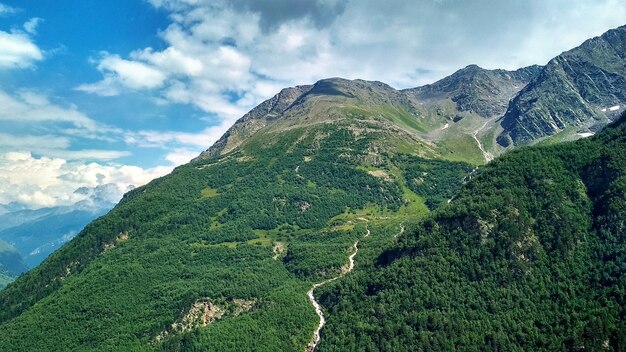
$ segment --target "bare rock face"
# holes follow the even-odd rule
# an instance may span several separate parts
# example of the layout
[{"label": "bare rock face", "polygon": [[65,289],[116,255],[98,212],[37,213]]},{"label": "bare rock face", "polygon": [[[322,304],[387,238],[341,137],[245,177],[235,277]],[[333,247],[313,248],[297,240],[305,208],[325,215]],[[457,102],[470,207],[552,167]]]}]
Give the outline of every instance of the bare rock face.
[{"label": "bare rock face", "polygon": [[513,71],[483,69],[476,65],[470,65],[449,76],[432,84],[406,90],[410,94],[420,101],[427,103],[440,101],[446,99],[451,99],[456,105],[457,110],[461,112],[473,112],[485,118],[501,115],[505,112],[510,99],[541,71],[541,67],[536,65]]},{"label": "bare rock face", "polygon": [[161,341],[167,337],[170,333],[175,332],[177,333],[189,331],[199,327],[205,327],[222,318],[228,316],[237,316],[252,309],[257,301],[252,300],[238,299],[233,299],[220,303],[216,303],[207,298],[202,298],[193,303],[188,312],[171,325],[169,329],[163,331],[156,336],[153,340],[153,344]]},{"label": "bare rock face", "polygon": [[601,36],[587,40],[580,46],[564,53],[551,60],[537,77],[528,84],[511,102],[501,121],[501,125],[504,131],[498,136],[498,143],[503,146],[526,144],[542,137],[553,135],[571,126],[594,129],[595,125],[604,125],[618,116],[626,104],[626,25],[607,32]]},{"label": "bare rock face", "polygon": [[266,126],[268,122],[279,116],[284,112],[300,97],[311,89],[312,85],[303,85],[284,89],[272,98],[265,101],[240,118],[216,143],[197,157],[193,161],[205,159],[227,152],[237,147],[240,143],[260,129]]}]

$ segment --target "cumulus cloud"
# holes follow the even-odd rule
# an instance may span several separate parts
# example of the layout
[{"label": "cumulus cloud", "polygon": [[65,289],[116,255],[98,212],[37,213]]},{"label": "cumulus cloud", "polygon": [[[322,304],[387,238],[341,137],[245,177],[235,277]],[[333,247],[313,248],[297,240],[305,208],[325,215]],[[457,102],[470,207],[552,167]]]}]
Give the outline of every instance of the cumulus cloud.
[{"label": "cumulus cloud", "polygon": [[171,167],[158,167],[145,169],[140,167],[117,164],[88,163],[74,162],[60,158],[46,157],[35,157],[29,152],[9,152],[0,154],[0,204],[6,204],[17,201],[31,208],[62,205],[70,205],[82,200],[85,195],[74,191],[83,187],[92,188],[109,184],[115,185],[118,191],[117,196],[119,197],[132,186],[140,186],[155,178],[171,172]]},{"label": "cumulus cloud", "polygon": [[[553,56],[611,28],[626,23],[626,3],[618,0],[549,1],[501,1],[479,0],[471,2],[444,0],[403,1],[281,0],[277,1],[255,0],[148,0],[152,5],[170,12],[171,24],[159,34],[165,45],[163,50],[140,48],[130,53],[108,54],[96,64],[103,73],[103,80],[78,87],[83,91],[106,95],[120,94],[126,89],[156,89],[159,101],[193,105],[207,112],[231,121],[285,86],[310,83],[323,78],[336,76],[384,81],[398,88],[411,87],[431,82],[473,62],[487,68],[513,69],[532,64],[544,64]],[[131,73],[119,71],[111,62],[140,65],[154,78],[135,82]]]},{"label": "cumulus cloud", "polygon": [[43,59],[44,57],[43,53],[27,34],[20,32],[8,32],[0,31],[0,69],[5,69],[24,68],[31,67],[34,63]]},{"label": "cumulus cloud", "polygon": [[[100,124],[79,111],[75,106],[63,107],[50,102],[47,96],[28,90],[22,90],[12,94],[0,91],[0,126],[10,126],[7,132],[0,132],[0,204],[16,202],[30,208],[71,204],[84,200],[85,195],[75,194],[74,190],[81,187],[95,187],[109,183],[118,190],[117,196],[121,196],[131,185],[136,186],[144,184],[153,178],[168,173],[173,166],[145,168],[120,164],[113,161],[130,155],[128,150],[79,149],[73,144],[84,145],[85,138],[122,143],[125,131]],[[26,130],[30,131],[28,133],[16,132]]]},{"label": "cumulus cloud", "polygon": [[104,52],[97,68],[104,74],[104,78],[99,82],[81,85],[76,88],[77,90],[104,96],[112,96],[120,94],[124,88],[135,90],[144,89],[152,89],[162,86],[167,77],[165,73],[151,65],[138,61],[121,59],[118,55],[112,55]]}]

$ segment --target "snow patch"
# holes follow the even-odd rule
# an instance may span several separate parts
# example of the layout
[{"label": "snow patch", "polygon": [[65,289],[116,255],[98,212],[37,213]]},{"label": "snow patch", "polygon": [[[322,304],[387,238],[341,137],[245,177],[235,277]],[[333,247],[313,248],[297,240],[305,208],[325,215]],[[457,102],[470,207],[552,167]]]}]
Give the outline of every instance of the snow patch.
[{"label": "snow patch", "polygon": [[607,109],[610,111],[616,111],[620,109],[620,105],[617,105],[613,106]]},{"label": "snow patch", "polygon": [[607,108],[603,108],[602,110],[601,108],[601,112],[607,112]]},{"label": "snow patch", "polygon": [[444,130],[448,128],[449,127],[449,123],[446,123],[442,128],[442,130]]},{"label": "snow patch", "polygon": [[595,134],[592,132],[584,132],[582,133],[578,133],[578,137],[579,136],[583,138],[585,138],[593,136]]}]

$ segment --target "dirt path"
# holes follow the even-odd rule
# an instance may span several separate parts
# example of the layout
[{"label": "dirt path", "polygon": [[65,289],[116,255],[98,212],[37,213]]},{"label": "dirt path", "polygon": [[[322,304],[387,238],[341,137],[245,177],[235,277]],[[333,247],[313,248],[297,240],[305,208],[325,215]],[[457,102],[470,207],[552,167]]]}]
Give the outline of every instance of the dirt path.
[{"label": "dirt path", "polygon": [[486,151],[477,136],[480,132],[486,128],[486,126],[494,119],[488,119],[483,125],[472,133],[472,137],[474,138],[478,145],[478,146],[482,153],[487,164],[488,163],[494,159],[493,154],[489,152]]},{"label": "dirt path", "polygon": [[[356,240],[352,247],[354,251],[349,257],[348,266],[343,268],[338,276],[326,280],[319,283],[314,284],[307,294],[309,300],[314,307],[316,312],[320,319],[318,326],[314,332],[312,340],[306,347],[305,352],[310,352],[314,351],[320,340],[320,332],[326,321],[320,304],[315,300],[314,293],[315,289],[328,283],[336,280],[344,276],[353,270],[355,266],[355,257],[358,253],[358,246],[359,240]],[[370,234],[370,230],[366,226],[367,232],[364,238],[367,238]],[[368,221],[367,219],[359,218],[358,220]]]}]

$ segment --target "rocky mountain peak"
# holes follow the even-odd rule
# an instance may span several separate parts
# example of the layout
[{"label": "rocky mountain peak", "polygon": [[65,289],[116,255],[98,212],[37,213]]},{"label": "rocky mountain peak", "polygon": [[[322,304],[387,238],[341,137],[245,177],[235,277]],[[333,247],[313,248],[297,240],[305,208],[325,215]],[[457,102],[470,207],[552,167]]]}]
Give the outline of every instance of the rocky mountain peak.
[{"label": "rocky mountain peak", "polygon": [[574,131],[580,130],[597,129],[618,116],[626,103],[626,25],[607,32],[601,36],[587,40],[578,47],[565,52],[551,60],[543,69],[510,103],[501,121],[503,131],[497,138],[498,143],[504,147],[529,143],[537,139],[554,135],[563,131],[570,126],[574,127]]},{"label": "rocky mountain peak", "polygon": [[492,117],[505,112],[509,100],[531,80],[539,71],[539,66],[532,66],[515,71],[497,70],[488,70],[475,65],[470,65],[433,84],[406,90],[418,100],[426,102],[436,102],[447,99],[452,100],[459,111],[473,112],[485,118]]}]

